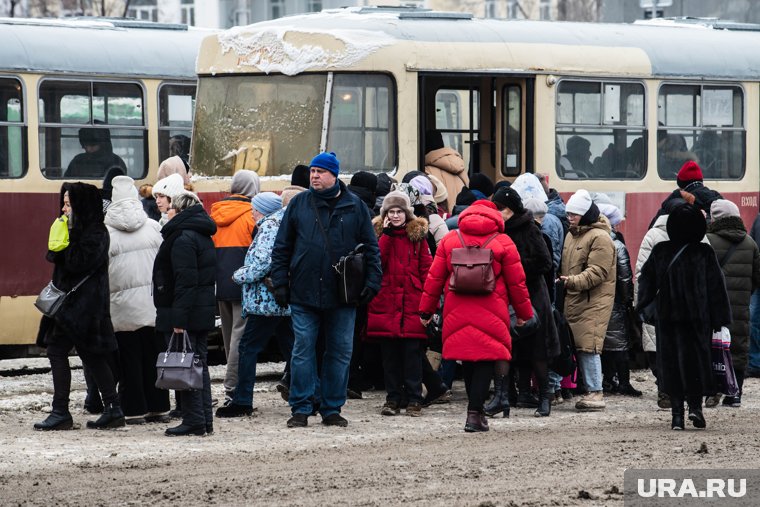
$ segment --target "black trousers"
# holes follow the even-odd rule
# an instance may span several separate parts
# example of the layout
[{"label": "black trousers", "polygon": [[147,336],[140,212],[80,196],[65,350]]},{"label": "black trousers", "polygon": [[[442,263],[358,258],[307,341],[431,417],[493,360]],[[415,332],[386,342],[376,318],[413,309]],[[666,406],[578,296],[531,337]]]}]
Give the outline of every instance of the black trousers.
[{"label": "black trousers", "polygon": [[610,384],[617,373],[619,385],[622,387],[630,385],[630,371],[628,351],[603,351],[601,355],[602,367],[604,380]]},{"label": "black trousers", "polygon": [[[73,347],[73,342],[62,336],[57,336],[56,343],[47,346],[47,353],[51,366],[54,390],[52,406],[54,412],[68,413],[69,407],[71,384],[71,370],[68,357],[69,353]],[[79,356],[97,385],[104,404],[119,403],[113,374],[109,365],[109,353],[97,354],[85,351],[77,351]]]},{"label": "black trousers", "polygon": [[482,411],[484,403],[488,397],[489,389],[494,372],[494,361],[479,361],[475,362],[469,361],[463,361],[462,364],[465,387],[468,398],[468,411],[473,410]]},{"label": "black trousers", "polygon": [[150,412],[166,412],[170,408],[168,391],[155,388],[156,376],[156,360],[159,353],[165,350],[166,346],[162,336],[158,335],[153,327],[144,327],[134,331],[115,333],[119,348],[119,364],[120,378],[118,390],[122,408],[126,417],[141,416]]},{"label": "black trousers", "polygon": [[400,338],[383,340],[381,346],[383,361],[385,387],[387,392],[386,401],[401,404],[403,398],[410,404],[414,403],[421,404],[423,400],[422,394],[423,356],[420,340]]},{"label": "black trousers", "polygon": [[[213,424],[213,418],[210,379],[207,356],[207,331],[193,331],[187,330],[192,350],[200,357],[203,367],[203,389],[194,391],[179,391],[180,407],[182,414],[182,423],[186,425],[195,427]],[[166,333],[165,337],[167,345],[171,338],[172,333]]]}]

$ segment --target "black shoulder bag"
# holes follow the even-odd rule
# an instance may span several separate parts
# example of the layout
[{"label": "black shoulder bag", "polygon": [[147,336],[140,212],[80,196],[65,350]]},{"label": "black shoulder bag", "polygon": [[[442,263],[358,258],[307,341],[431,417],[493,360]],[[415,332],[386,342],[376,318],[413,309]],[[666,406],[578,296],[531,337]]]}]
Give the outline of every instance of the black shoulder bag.
[{"label": "black shoulder bag", "polygon": [[[654,298],[639,310],[639,316],[642,321],[643,322],[650,325],[654,325],[657,317],[657,298],[661,289],[658,288]],[[688,246],[688,243],[679,249],[670,262],[666,270],[664,279],[666,279],[671,268],[677,259],[685,250]]]},{"label": "black shoulder bag", "polygon": [[[338,284],[338,294],[340,302],[345,305],[353,306],[357,306],[360,298],[360,295],[365,285],[365,277],[364,244],[358,244],[354,249],[347,254],[339,258],[337,262],[331,265],[335,272]],[[330,257],[331,263],[334,256],[329,236],[322,224],[312,196],[310,196],[310,203],[314,212],[318,226],[323,235]]]}]

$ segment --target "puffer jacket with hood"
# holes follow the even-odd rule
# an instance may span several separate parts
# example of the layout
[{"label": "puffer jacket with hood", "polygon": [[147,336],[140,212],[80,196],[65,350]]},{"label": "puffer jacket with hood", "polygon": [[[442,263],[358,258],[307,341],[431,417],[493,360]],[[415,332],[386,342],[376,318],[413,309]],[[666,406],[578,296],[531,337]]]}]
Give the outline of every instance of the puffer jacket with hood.
[{"label": "puffer jacket with hood", "polygon": [[102,200],[99,189],[92,185],[81,183],[63,183],[60,194],[61,207],[64,193],[68,190],[72,211],[69,221],[69,246],[59,252],[47,251],[47,260],[54,264],[52,279],[55,287],[67,292],[89,275],[88,279],[73,293],[67,297],[55,318],[42,317],[37,339],[39,347],[57,343],[65,336],[63,343],[74,343],[77,350],[100,354],[117,350],[117,345],[110,315],[108,264],[109,234],[103,222]]},{"label": "puffer jacket with hood", "polygon": [[723,260],[732,245],[737,245],[722,267],[731,308],[732,322],[729,328],[731,335],[731,353],[735,369],[742,372],[747,368],[750,334],[750,320],[749,307],[752,291],[760,287],[760,252],[756,243],[747,233],[741,217],[727,216],[710,222],[707,229],[707,237],[714,250],[719,262]]},{"label": "puffer jacket with hood", "polygon": [[611,229],[608,221],[604,215],[599,215],[596,221],[590,224],[571,227],[564,243],[561,274],[568,277],[565,283],[566,292],[564,312],[573,334],[577,350],[589,353],[601,353],[614,302],[616,281],[616,254],[614,245],[610,235]]},{"label": "puffer jacket with hood", "polygon": [[216,249],[217,263],[216,296],[219,301],[242,301],[242,295],[241,288],[232,281],[232,274],[244,264],[245,256],[255,234],[255,225],[252,214],[251,205],[251,200],[259,191],[259,177],[254,171],[243,170],[236,173],[232,180],[231,195],[217,202],[212,205],[210,215],[217,227],[217,231],[212,238]]},{"label": "puffer jacket with hood", "polygon": [[428,152],[425,156],[425,165],[424,172],[437,178],[444,184],[450,201],[453,201],[459,194],[461,190],[469,184],[469,179],[463,158],[457,151],[448,147],[444,147]]},{"label": "puffer jacket with hood", "polygon": [[625,245],[613,231],[611,235],[616,251],[616,286],[613,307],[604,342],[604,352],[625,351],[630,350],[630,343],[627,322],[628,309],[633,301],[633,277],[629,254]]},{"label": "puffer jacket with hood", "polygon": [[530,319],[533,313],[519,254],[513,241],[504,233],[504,220],[492,202],[480,200],[469,207],[460,215],[460,231],[467,245],[483,245],[492,235],[497,234],[487,246],[493,253],[493,267],[496,283],[494,291],[485,295],[455,293],[449,290],[448,283],[453,271],[451,261],[452,250],[462,246],[458,234],[453,230],[441,241],[426,280],[420,306],[420,313],[432,314],[438,307],[441,294],[445,294],[443,321],[443,357],[447,359],[470,361],[510,360],[512,345],[509,330],[510,318],[508,306],[512,304],[518,317],[524,320]]},{"label": "puffer jacket with hood", "polygon": [[155,258],[162,241],[159,224],[154,220],[149,219],[138,199],[122,199],[111,204],[104,219],[110,236],[109,261],[110,308],[113,327],[116,332],[134,331],[143,327],[155,327],[156,313],[152,295],[152,274]]}]

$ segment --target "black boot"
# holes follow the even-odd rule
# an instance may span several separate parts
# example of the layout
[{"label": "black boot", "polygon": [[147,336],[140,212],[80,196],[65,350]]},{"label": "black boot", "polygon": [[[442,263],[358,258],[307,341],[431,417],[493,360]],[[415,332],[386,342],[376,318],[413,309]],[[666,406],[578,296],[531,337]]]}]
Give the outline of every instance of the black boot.
[{"label": "black boot", "polygon": [[59,412],[53,411],[45,420],[34,424],[34,429],[42,431],[69,430],[73,428],[73,420],[71,415],[68,411],[64,412]]},{"label": "black boot", "polygon": [[485,405],[483,410],[486,415],[492,417],[502,412],[504,418],[508,418],[510,413],[510,407],[508,397],[508,391],[506,383],[507,377],[503,375],[494,375],[494,394],[492,399]]},{"label": "black boot", "polygon": [[688,400],[689,411],[688,418],[692,423],[695,428],[702,429],[706,427],[706,421],[703,415],[702,410],[702,401],[701,396]]},{"label": "black boot", "polygon": [[535,417],[549,417],[551,410],[551,403],[553,395],[550,388],[549,390],[541,390],[539,397],[539,404],[534,414]]},{"label": "black boot", "polygon": [[683,399],[671,398],[670,397],[671,405],[672,420],[671,427],[672,430],[685,430]]},{"label": "black boot", "polygon": [[125,417],[121,408],[117,402],[113,402],[106,405],[101,416],[96,421],[88,421],[86,425],[88,428],[95,429],[105,429],[121,427],[125,426]]},{"label": "black boot", "polygon": [[[207,429],[208,425],[204,424],[197,426],[190,426],[183,423],[177,426],[169,428],[165,431],[165,436],[203,436],[207,433]],[[211,425],[211,432],[213,432],[213,425]]]},{"label": "black boot", "polygon": [[517,402],[516,406],[519,408],[537,408],[539,405],[539,401],[528,389],[520,391],[517,398]]}]

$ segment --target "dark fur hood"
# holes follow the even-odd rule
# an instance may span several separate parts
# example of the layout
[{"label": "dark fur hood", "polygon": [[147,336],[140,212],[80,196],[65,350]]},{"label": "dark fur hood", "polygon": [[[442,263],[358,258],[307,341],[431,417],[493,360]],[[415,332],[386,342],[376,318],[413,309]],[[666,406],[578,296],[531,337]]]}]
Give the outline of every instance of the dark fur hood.
[{"label": "dark fur hood", "polygon": [[[425,240],[429,229],[428,221],[423,218],[416,218],[407,222],[405,227],[407,236],[412,242],[419,242]],[[379,216],[374,218],[372,222],[376,236],[379,238],[383,233],[383,224],[382,218]]]},{"label": "dark fur hood", "polygon": [[710,222],[707,227],[707,232],[720,236],[733,243],[737,243],[743,240],[747,233],[741,217],[729,216]]},{"label": "dark fur hood", "polygon": [[82,230],[94,225],[103,224],[104,220],[103,205],[100,190],[93,185],[82,183],[64,183],[61,188],[60,197],[61,208],[63,204],[63,194],[68,191],[72,210],[72,230]]}]

